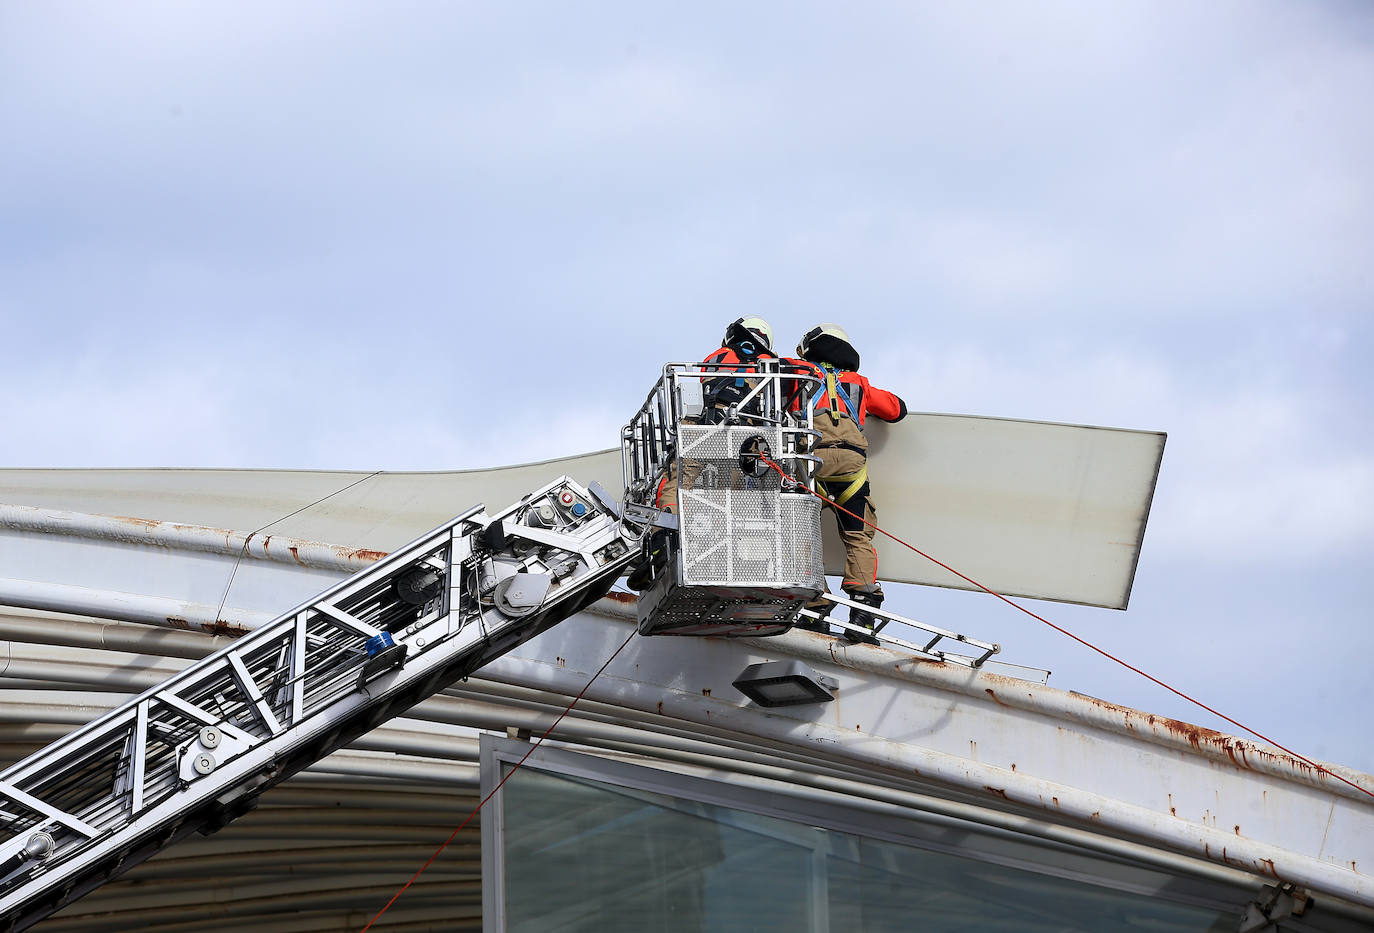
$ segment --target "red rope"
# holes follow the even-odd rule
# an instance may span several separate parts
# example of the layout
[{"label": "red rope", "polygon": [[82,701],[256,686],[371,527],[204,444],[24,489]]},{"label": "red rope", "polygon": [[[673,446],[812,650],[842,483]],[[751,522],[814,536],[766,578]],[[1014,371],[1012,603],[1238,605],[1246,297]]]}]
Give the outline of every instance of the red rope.
[{"label": "red rope", "polygon": [[634,636],[636,632],[632,630],[630,634],[544,732],[531,745],[528,751],[501,779],[495,787],[487,794],[431,856],[362,929],[359,933],[367,933],[377,921],[438,857],[499,790],[509,777],[517,771],[573,708],[590,687]]},{"label": "red rope", "polygon": [[1285,752],[1322,773],[1330,776],[1372,797],[1374,792],[1339,775],[1236,720],[1104,650],[971,578],[842,506],[827,496],[791,478],[774,461],[760,454],[760,458],[786,481],[816,496],[833,507],[857,519],[877,531],[983,591],[1065,635],[1088,648],[1164,688],[1179,697],[1215,715],[1240,729]]}]

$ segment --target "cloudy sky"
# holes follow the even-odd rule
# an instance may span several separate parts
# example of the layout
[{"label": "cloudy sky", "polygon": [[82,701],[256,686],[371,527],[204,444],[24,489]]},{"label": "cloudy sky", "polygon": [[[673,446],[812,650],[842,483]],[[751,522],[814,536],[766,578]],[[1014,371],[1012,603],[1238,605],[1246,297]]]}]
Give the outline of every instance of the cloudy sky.
[{"label": "cloudy sky", "polygon": [[[1369,358],[1374,345],[1374,7],[1362,2],[930,3],[801,4],[80,3],[0,1],[0,334],[7,391],[0,413],[0,466],[224,466],[411,470],[489,466],[609,447],[664,360],[701,357],[736,316],[764,314],[788,347],[807,326],[832,319],[849,328],[872,380],[902,394],[912,408],[1168,431],[1170,437],[1129,612],[1039,604],[1039,611],[1303,753],[1373,771],[1374,393]],[[894,586],[893,608],[1004,643],[1004,659],[1054,670],[1053,684],[1217,727],[1217,721],[985,596]]]}]

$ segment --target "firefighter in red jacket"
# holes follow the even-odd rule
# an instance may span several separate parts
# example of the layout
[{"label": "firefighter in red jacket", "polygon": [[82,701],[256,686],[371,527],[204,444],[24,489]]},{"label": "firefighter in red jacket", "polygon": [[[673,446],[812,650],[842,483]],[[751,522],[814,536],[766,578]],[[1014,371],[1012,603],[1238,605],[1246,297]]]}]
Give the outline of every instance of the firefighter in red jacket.
[{"label": "firefighter in red jacket", "polygon": [[[723,410],[741,401],[755,384],[744,377],[744,373],[754,371],[753,362],[764,359],[776,359],[772,351],[773,335],[771,327],[764,319],[757,317],[743,317],[730,324],[722,341],[722,346],[703,360],[703,369],[712,370],[720,365],[727,375],[713,379],[705,380],[703,388],[707,411],[704,420],[720,420]],[[742,367],[729,364],[749,364]]]},{"label": "firefighter in red jacket", "polygon": [[[709,370],[721,365],[723,376],[703,380],[705,408],[701,420],[707,424],[721,421],[723,411],[744,398],[753,386],[743,374],[752,371],[752,364],[758,360],[775,358],[772,351],[773,333],[769,324],[760,317],[742,317],[729,325],[722,341],[723,346],[703,359],[702,368]],[[671,512],[678,511],[677,493],[679,484],[675,475],[671,472],[659,483],[654,506]],[[684,486],[691,488],[701,465],[694,460],[684,463]]]},{"label": "firefighter in red jacket", "polygon": [[[700,420],[704,423],[719,423],[728,407],[739,403],[754,385],[744,374],[754,371],[753,363],[761,359],[773,359],[773,330],[766,320],[758,317],[741,317],[727,327],[721,347],[707,356],[701,365],[704,370],[722,372],[720,377],[703,378],[704,409]],[[679,511],[678,494],[679,486],[691,489],[703,468],[700,461],[684,457],[681,482],[675,469],[669,469],[657,487],[654,502],[655,507],[674,513]],[[656,531],[647,542],[645,560],[628,576],[627,585],[641,591],[651,583],[655,570],[666,562],[668,534]]]},{"label": "firefighter in red jacket", "polygon": [[[869,414],[888,422],[900,421],[907,413],[906,403],[897,395],[874,386],[859,372],[860,358],[844,329],[832,323],[823,323],[806,332],[797,348],[798,356],[815,367],[816,375],[824,380],[802,404],[812,409],[813,427],[820,434],[813,452],[821,459],[816,478],[821,492],[853,515],[829,506],[837,519],[846,554],[842,588],[853,601],[877,608],[884,596],[877,578],[877,554],[874,544],[875,530],[876,512],[871,500],[867,456],[868,443],[862,429]],[[876,618],[870,613],[853,608],[849,622],[872,629]],[[876,639],[845,631],[851,639],[876,643]]]}]

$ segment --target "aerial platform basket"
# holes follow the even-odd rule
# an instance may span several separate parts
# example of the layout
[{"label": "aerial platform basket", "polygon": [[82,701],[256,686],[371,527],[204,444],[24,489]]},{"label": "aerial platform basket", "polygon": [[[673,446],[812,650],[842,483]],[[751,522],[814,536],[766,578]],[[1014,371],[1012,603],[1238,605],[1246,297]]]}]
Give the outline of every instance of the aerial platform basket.
[{"label": "aerial platform basket", "polygon": [[745,366],[669,364],[642,408],[621,433],[627,507],[673,509],[678,533],[662,532],[650,537],[658,551],[651,581],[638,600],[641,634],[775,635],[789,630],[803,606],[824,590],[819,500],[801,487],[810,485],[816,459],[807,453],[814,434],[808,413],[793,400],[818,380],[786,363],[771,360]]}]

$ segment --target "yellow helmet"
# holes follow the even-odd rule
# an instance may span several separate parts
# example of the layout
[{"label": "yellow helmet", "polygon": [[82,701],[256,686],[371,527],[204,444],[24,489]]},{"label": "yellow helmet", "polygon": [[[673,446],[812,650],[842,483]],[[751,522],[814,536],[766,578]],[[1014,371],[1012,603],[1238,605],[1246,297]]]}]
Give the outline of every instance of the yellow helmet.
[{"label": "yellow helmet", "polygon": [[846,371],[858,371],[860,363],[859,353],[854,348],[846,331],[835,323],[822,323],[805,333],[797,346],[796,351],[799,357],[810,362],[819,363],[827,363]]}]

